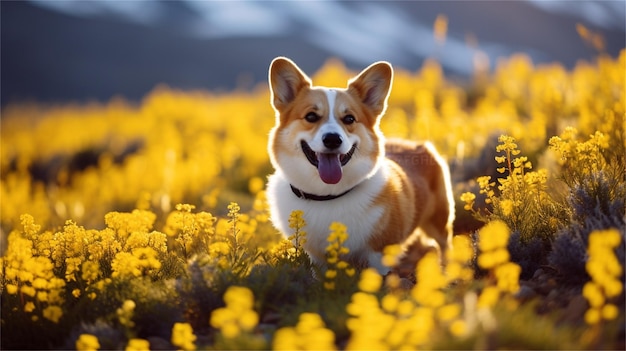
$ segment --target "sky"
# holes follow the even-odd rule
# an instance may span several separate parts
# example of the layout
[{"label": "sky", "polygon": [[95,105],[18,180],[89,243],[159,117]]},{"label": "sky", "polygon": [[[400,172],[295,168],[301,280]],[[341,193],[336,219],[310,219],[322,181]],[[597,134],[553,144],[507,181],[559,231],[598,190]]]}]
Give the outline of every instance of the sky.
[{"label": "sky", "polygon": [[[598,52],[584,44],[576,33],[576,24],[580,22],[595,32],[606,33],[608,53],[615,54],[625,46],[626,26],[626,1],[551,0],[485,1],[227,1],[29,0],[26,5],[14,2],[2,3],[2,102],[24,99],[63,100],[95,98],[105,100],[117,93],[136,99],[147,93],[156,84],[163,83],[184,88],[233,89],[245,74],[253,83],[265,80],[267,67],[273,56],[289,55],[311,73],[331,57],[337,57],[356,70],[378,60],[387,60],[395,66],[416,71],[427,57],[435,57],[442,65],[447,74],[465,77],[472,75],[477,49],[485,56],[493,69],[500,58],[523,51],[537,63],[560,62],[571,68],[579,59],[592,59]],[[433,22],[438,15],[448,16],[448,30],[445,43],[436,42],[433,35]]]}]

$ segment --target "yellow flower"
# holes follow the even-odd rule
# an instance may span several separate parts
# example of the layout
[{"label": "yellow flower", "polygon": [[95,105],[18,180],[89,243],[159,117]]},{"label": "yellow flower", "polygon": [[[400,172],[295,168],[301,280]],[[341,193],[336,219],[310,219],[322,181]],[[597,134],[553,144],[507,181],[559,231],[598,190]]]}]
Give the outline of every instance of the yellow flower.
[{"label": "yellow flower", "polygon": [[307,233],[302,229],[307,225],[303,217],[304,213],[300,210],[295,210],[291,212],[289,219],[289,227],[294,229],[294,234],[287,238],[291,241],[296,250],[296,254],[294,258],[299,257],[303,251],[302,247],[306,242],[306,237]]},{"label": "yellow flower", "polygon": [[131,328],[135,325],[132,319],[136,305],[133,300],[124,300],[122,307],[118,308],[116,311],[120,324],[127,327],[127,328]]},{"label": "yellow flower", "polygon": [[586,269],[592,279],[583,286],[583,295],[589,303],[590,308],[585,315],[585,321],[589,324],[594,324],[599,323],[602,319],[609,320],[616,318],[618,314],[617,308],[614,304],[606,303],[608,299],[618,296],[622,293],[623,286],[619,278],[623,269],[615,256],[614,248],[620,244],[621,240],[621,234],[615,229],[610,229],[606,230],[597,230],[592,232],[589,237],[589,243],[588,247],[589,259],[586,265]]},{"label": "yellow flower", "polygon": [[397,265],[399,256],[402,252],[402,246],[398,244],[394,244],[396,245],[390,245],[386,246],[383,250],[382,264],[386,266],[387,267],[392,267],[396,265]]},{"label": "yellow flower", "polygon": [[232,286],[227,289],[224,295],[224,301],[228,307],[233,309],[237,311],[241,311],[253,308],[254,298],[252,291],[245,287]]},{"label": "yellow flower", "polygon": [[591,308],[586,311],[584,318],[586,323],[591,325],[596,324],[601,320],[601,313],[599,309],[593,308]]},{"label": "yellow flower", "polygon": [[446,299],[445,295],[441,290],[447,285],[448,281],[442,272],[438,254],[435,252],[429,252],[421,258],[416,267],[416,273],[417,283],[411,290],[411,295],[416,302],[423,306],[431,308],[439,307],[444,305]]},{"label": "yellow flower", "polygon": [[458,304],[453,303],[451,304],[445,305],[440,307],[437,311],[437,316],[440,321],[448,322],[458,317],[461,311],[461,306]]},{"label": "yellow flower", "polygon": [[82,273],[81,278],[87,282],[92,282],[96,280],[100,274],[100,265],[98,262],[90,261],[85,261],[82,265]]},{"label": "yellow flower", "polygon": [[150,350],[150,343],[148,340],[136,338],[132,338],[134,339],[130,339],[125,349],[125,351],[143,351]]},{"label": "yellow flower", "polygon": [[490,176],[482,176],[477,178],[477,181],[480,189],[486,189],[491,187],[496,184],[494,182],[490,182],[491,178]]},{"label": "yellow flower", "polygon": [[17,286],[13,284],[7,284],[6,287],[7,293],[13,295],[17,294],[18,290],[18,286]]},{"label": "yellow flower", "polygon": [[36,295],[37,300],[41,302],[48,302],[48,292],[46,291],[38,291]]},{"label": "yellow flower", "polygon": [[501,135],[498,139],[498,140],[501,144],[496,146],[496,150],[497,152],[508,151],[514,151],[517,149],[517,145],[515,142],[515,138],[512,137],[507,135]]},{"label": "yellow flower", "polygon": [[301,339],[297,333],[296,334],[295,328],[289,327],[284,327],[277,330],[274,334],[272,344],[272,350],[298,350],[299,344]]},{"label": "yellow flower", "polygon": [[616,305],[612,304],[606,304],[602,309],[601,314],[604,320],[614,320],[619,314],[619,310]]},{"label": "yellow flower", "polygon": [[171,341],[173,345],[179,347],[184,350],[196,350],[195,340],[196,342],[196,337],[193,332],[192,326],[188,323],[175,323],[173,327],[172,332]]},{"label": "yellow flower", "polygon": [[242,332],[250,332],[257,326],[259,319],[258,314],[253,310],[254,298],[252,291],[244,287],[232,286],[227,289],[224,295],[225,307],[214,310],[211,315],[210,324],[215,328],[219,328],[224,338],[235,338]]},{"label": "yellow flower", "polygon": [[500,290],[505,292],[516,293],[519,289],[519,276],[521,273],[521,267],[514,263],[508,262],[495,268],[495,273],[497,280],[497,285]]},{"label": "yellow flower", "polygon": [[514,203],[513,201],[509,199],[505,199],[500,202],[500,206],[502,210],[504,216],[509,216],[512,214],[514,207]]},{"label": "yellow flower", "polygon": [[483,251],[489,251],[497,249],[506,247],[510,235],[510,231],[507,225],[503,221],[497,220],[493,220],[480,229],[479,234],[479,248]]},{"label": "yellow flower", "polygon": [[464,208],[466,210],[471,210],[476,197],[472,192],[466,192],[461,195],[460,199],[465,203]]},{"label": "yellow flower", "polygon": [[332,330],[327,329],[323,321],[319,315],[315,313],[302,313],[299,317],[299,321],[295,327],[288,327],[282,328],[276,331],[272,344],[272,348],[276,350],[335,350],[335,336]]},{"label": "yellow flower", "polygon": [[446,252],[448,256],[448,260],[457,262],[463,264],[467,264],[472,258],[474,253],[472,248],[471,241],[469,237],[465,235],[457,235],[452,238],[453,243],[452,248]]},{"label": "yellow flower", "polygon": [[93,335],[89,334],[81,334],[76,342],[75,346],[78,351],[85,351],[98,350],[100,347],[100,345],[97,337]]},{"label": "yellow flower", "polygon": [[54,305],[53,305],[46,307],[43,311],[43,317],[55,323],[58,323],[63,314],[61,307]]},{"label": "yellow flower", "polygon": [[32,312],[35,308],[35,304],[34,303],[29,301],[24,306],[24,311],[28,313]]},{"label": "yellow flower", "polygon": [[583,295],[589,303],[591,307],[599,307],[603,305],[605,301],[604,296],[599,286],[592,281],[586,283],[583,288]]},{"label": "yellow flower", "polygon": [[289,221],[288,219],[290,229],[299,229],[303,228],[306,224],[304,219],[303,216],[304,214],[302,210],[293,210],[290,214]]},{"label": "yellow flower", "polygon": [[455,321],[451,323],[449,329],[453,336],[458,337],[460,337],[466,335],[468,331],[467,324],[465,321],[461,320],[455,320]]},{"label": "yellow flower", "polygon": [[415,308],[415,304],[410,300],[403,300],[398,303],[397,310],[398,317],[399,316],[410,316],[413,312]]},{"label": "yellow flower", "polygon": [[497,302],[500,296],[500,291],[497,287],[489,286],[484,288],[478,299],[477,306],[480,308],[490,308],[494,306]]},{"label": "yellow flower", "polygon": [[387,294],[382,298],[381,303],[382,308],[387,312],[388,312],[392,313],[396,311],[400,302],[400,300],[397,295],[391,294]]},{"label": "yellow flower", "polygon": [[382,276],[373,268],[367,268],[361,272],[360,279],[358,285],[359,289],[364,292],[373,293],[378,292],[382,284]]},{"label": "yellow flower", "polygon": [[235,222],[239,219],[240,215],[240,206],[235,202],[231,202],[228,206],[228,212],[227,216],[231,219],[229,220]]}]

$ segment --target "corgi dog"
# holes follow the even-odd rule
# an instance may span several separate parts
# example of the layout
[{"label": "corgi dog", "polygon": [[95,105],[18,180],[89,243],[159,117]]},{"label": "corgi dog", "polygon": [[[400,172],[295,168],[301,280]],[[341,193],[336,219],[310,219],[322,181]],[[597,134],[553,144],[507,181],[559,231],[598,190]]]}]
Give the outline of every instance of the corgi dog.
[{"label": "corgi dog", "polygon": [[386,108],[393,77],[393,69],[388,62],[375,62],[349,81],[346,88],[313,87],[311,79],[289,58],[276,57],[269,67],[269,84],[271,92],[271,102],[276,114],[276,124],[269,135],[268,150],[275,173],[268,177],[267,192],[272,224],[287,237],[291,231],[288,219],[292,210],[302,210],[306,225],[307,239],[303,247],[315,265],[324,266],[330,224],[336,220],[347,226],[348,238],[344,245],[350,250],[344,259],[357,268],[374,267],[383,275],[391,271],[381,263],[383,249],[388,245],[399,244],[430,249],[438,247],[442,255],[451,244],[454,209],[448,166],[430,143],[419,143],[403,140],[386,140],[378,127]]}]

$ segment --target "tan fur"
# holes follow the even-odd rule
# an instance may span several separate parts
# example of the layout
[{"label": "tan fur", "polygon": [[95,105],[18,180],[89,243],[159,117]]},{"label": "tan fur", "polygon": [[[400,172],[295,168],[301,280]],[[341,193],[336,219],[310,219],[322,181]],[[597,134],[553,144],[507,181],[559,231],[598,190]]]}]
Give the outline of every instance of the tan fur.
[{"label": "tan fur", "polygon": [[424,144],[398,139],[393,139],[386,142],[386,159],[389,170],[394,173],[386,187],[377,198],[377,202],[387,204],[386,214],[375,234],[369,241],[372,248],[379,251],[388,245],[400,243],[408,244],[406,250],[424,250],[423,238],[418,238],[422,233],[420,228],[431,238],[436,241],[443,256],[451,244],[452,223],[454,210],[450,190],[450,183],[446,165],[430,144]]}]

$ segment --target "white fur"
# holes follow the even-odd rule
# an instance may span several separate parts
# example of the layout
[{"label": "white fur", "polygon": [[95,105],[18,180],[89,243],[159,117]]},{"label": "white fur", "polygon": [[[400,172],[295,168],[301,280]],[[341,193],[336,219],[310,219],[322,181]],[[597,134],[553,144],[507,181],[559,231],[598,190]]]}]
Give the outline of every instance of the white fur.
[{"label": "white fur", "polygon": [[334,113],[335,109],[335,104],[337,93],[336,89],[320,88],[319,89],[323,90],[327,98],[329,109],[329,114],[328,119],[318,130],[311,140],[306,140],[312,150],[318,153],[322,153],[328,151],[323,142],[323,136],[329,133],[334,133],[340,135],[343,144],[336,150],[332,151],[344,154],[348,153],[354,144],[354,143],[358,143],[359,139],[357,136],[349,136],[342,127]]},{"label": "white fur", "polygon": [[307,240],[304,247],[315,264],[323,264],[325,260],[325,249],[329,243],[325,240],[330,232],[329,227],[334,220],[346,224],[349,237],[344,245],[350,249],[350,255],[357,257],[367,257],[369,265],[377,268],[384,269],[380,261],[380,255],[371,250],[368,243],[376,224],[383,214],[383,207],[370,205],[388,180],[384,167],[379,167],[378,171],[371,177],[360,183],[354,190],[339,198],[329,201],[312,201],[299,198],[292,192],[289,182],[282,171],[278,170],[269,177],[267,192],[273,224],[286,236],[293,232],[288,223],[290,212],[298,209],[303,211],[306,224]]}]

